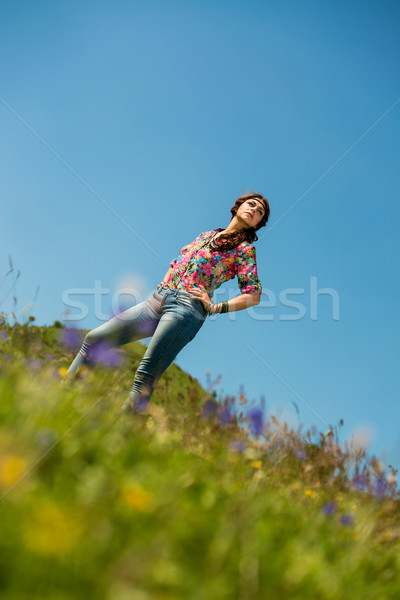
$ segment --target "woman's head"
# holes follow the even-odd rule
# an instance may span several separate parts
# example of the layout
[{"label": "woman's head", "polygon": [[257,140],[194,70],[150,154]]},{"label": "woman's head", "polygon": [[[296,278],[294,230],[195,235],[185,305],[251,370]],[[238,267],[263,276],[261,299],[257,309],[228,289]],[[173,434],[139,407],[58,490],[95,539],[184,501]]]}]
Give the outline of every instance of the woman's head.
[{"label": "woman's head", "polygon": [[230,231],[222,236],[216,243],[211,245],[212,249],[218,249],[221,251],[229,250],[234,248],[244,241],[251,243],[258,240],[256,231],[265,226],[270,216],[270,209],[268,201],[265,197],[258,193],[248,193],[238,198],[230,211],[232,215],[231,220],[235,218],[235,224],[234,231]]},{"label": "woman's head", "polygon": [[234,205],[231,209],[232,216],[231,220],[235,217],[243,223],[243,228],[247,229],[249,234],[254,236],[251,241],[258,239],[255,232],[266,225],[270,214],[270,207],[267,199],[258,193],[252,193],[250,194],[246,194],[237,199]]}]

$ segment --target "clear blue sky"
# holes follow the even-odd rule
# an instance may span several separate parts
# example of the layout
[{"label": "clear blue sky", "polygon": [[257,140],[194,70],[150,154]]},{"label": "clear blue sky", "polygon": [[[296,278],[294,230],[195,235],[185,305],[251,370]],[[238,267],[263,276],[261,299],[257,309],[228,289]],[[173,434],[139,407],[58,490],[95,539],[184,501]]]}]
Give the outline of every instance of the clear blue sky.
[{"label": "clear blue sky", "polygon": [[[1,278],[8,271],[8,254],[21,274],[16,286],[18,315],[41,285],[33,311],[37,324],[51,324],[64,316],[63,293],[74,288],[94,288],[96,280],[111,291],[101,299],[101,312],[111,317],[112,293],[133,282],[144,298],[158,285],[179,249],[202,231],[228,226],[233,201],[247,189],[260,191],[270,199],[271,217],[256,246],[259,275],[265,292],[253,316],[243,311],[206,321],[197,338],[181,352],[176,362],[206,386],[206,371],[223,378],[217,391],[234,396],[242,384],[250,400],[265,397],[267,409],[297,427],[296,401],[304,429],[314,424],[323,432],[343,418],[342,441],[348,440],[359,427],[369,427],[374,432],[367,451],[400,468],[398,309],[400,290],[397,269],[399,250],[400,134],[399,35],[399,3],[394,1],[349,2],[189,1],[86,2],[2,2],[0,10],[1,89],[0,93],[2,226],[0,262]],[[311,280],[320,288],[333,288],[339,300],[339,319],[333,319],[331,296],[318,296],[318,319],[311,318]],[[279,296],[287,288],[305,291],[289,298],[305,305],[305,316],[296,320],[281,320],[284,315],[296,315],[296,310],[280,303]],[[101,324],[92,294],[75,296],[87,305],[88,316],[74,325],[88,330]],[[227,298],[240,293],[235,279],[221,287]],[[6,313],[12,310],[11,294],[0,307]],[[274,293],[276,307],[266,306]],[[1,300],[9,285],[1,287]]]}]

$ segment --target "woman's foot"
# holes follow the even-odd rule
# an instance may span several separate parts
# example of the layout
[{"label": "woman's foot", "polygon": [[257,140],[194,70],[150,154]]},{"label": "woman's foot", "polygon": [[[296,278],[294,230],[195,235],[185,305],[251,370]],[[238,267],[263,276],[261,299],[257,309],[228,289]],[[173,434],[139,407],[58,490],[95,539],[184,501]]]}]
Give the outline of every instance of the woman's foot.
[{"label": "woman's foot", "polygon": [[68,376],[64,376],[60,381],[59,383],[62,388],[66,389],[70,389],[72,386],[74,382],[74,380],[72,377]]},{"label": "woman's foot", "polygon": [[130,398],[128,398],[124,403],[121,408],[120,410],[120,414],[132,414],[136,412],[136,411]]},{"label": "woman's foot", "polygon": [[131,392],[127,399],[122,406],[120,410],[121,414],[135,414],[147,412],[146,411],[149,400],[144,397],[134,398]]}]

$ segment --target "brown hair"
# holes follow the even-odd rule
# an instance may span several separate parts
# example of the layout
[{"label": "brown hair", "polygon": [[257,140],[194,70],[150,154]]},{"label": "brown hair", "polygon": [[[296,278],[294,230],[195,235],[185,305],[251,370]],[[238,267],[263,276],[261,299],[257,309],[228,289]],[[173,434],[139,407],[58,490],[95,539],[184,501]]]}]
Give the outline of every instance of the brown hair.
[{"label": "brown hair", "polygon": [[270,216],[270,207],[267,199],[258,193],[248,193],[238,198],[230,211],[232,215],[231,221],[236,214],[241,204],[252,198],[259,200],[263,203],[265,210],[264,215],[256,227],[244,228],[238,231],[225,234],[210,244],[210,249],[214,250],[223,251],[231,250],[244,241],[251,243],[258,240],[256,231],[265,226]]}]

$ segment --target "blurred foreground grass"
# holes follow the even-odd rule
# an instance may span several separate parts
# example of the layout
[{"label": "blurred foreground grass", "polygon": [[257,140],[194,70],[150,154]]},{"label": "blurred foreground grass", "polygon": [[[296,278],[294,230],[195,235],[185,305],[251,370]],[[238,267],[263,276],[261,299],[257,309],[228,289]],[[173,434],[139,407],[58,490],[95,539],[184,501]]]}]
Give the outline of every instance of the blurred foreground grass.
[{"label": "blurred foreground grass", "polygon": [[146,347],[136,343],[124,347],[117,367],[84,367],[72,387],[62,385],[62,377],[77,351],[63,344],[63,327],[0,326],[0,597],[10,600],[34,599],[163,600],[294,599],[371,600],[400,598],[399,507],[395,473],[386,475],[378,459],[365,457],[365,451],[337,444],[337,432],[293,431],[273,417],[263,424],[241,397],[242,416],[233,416],[232,398],[221,405],[192,378],[173,364],[164,374],[145,413],[120,417],[119,410],[129,391],[135,369]]}]

